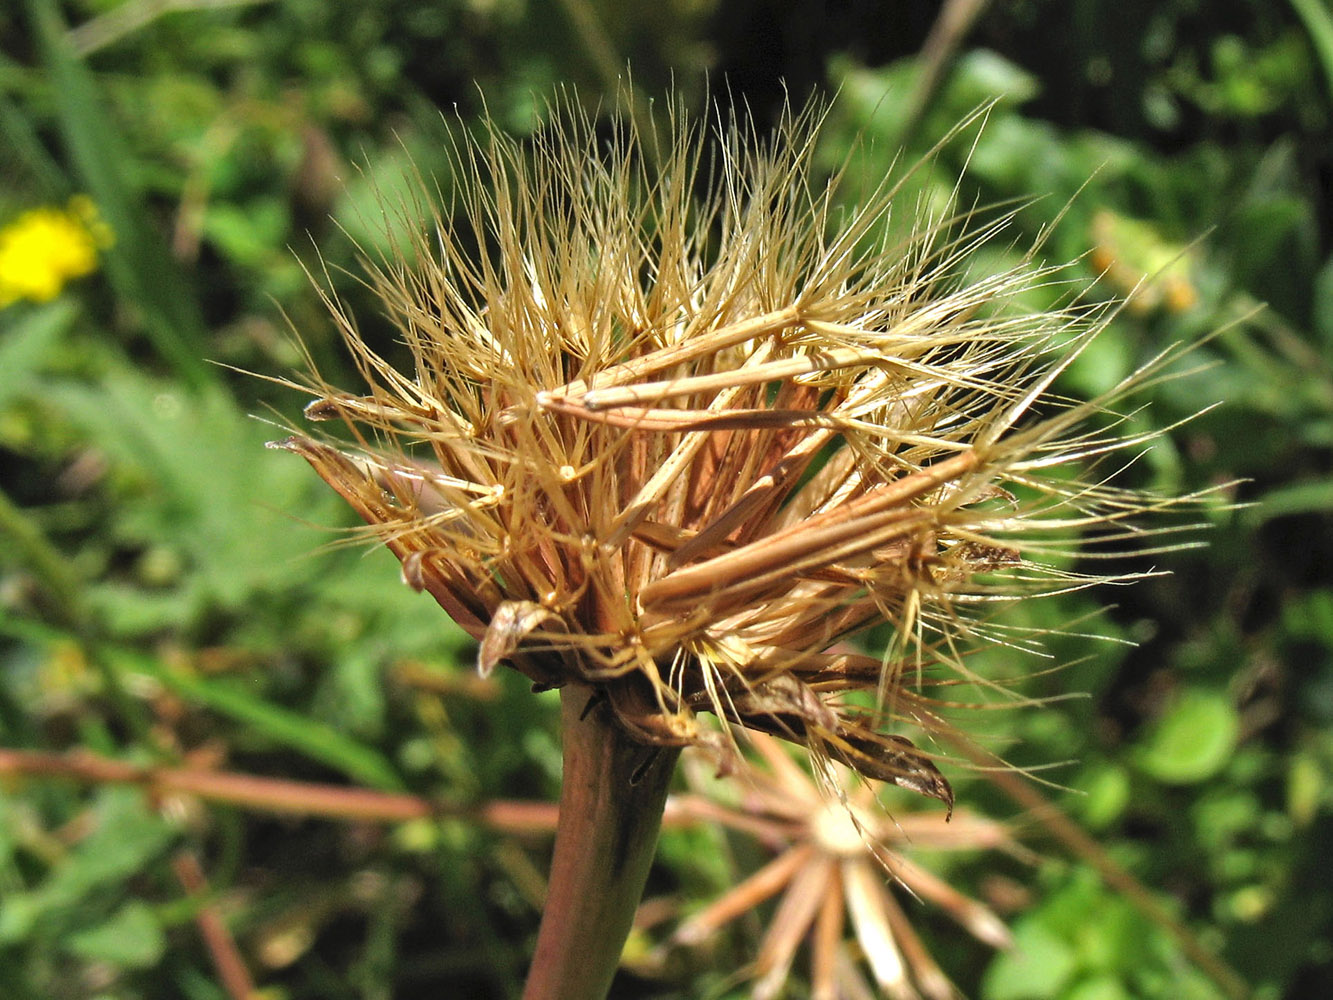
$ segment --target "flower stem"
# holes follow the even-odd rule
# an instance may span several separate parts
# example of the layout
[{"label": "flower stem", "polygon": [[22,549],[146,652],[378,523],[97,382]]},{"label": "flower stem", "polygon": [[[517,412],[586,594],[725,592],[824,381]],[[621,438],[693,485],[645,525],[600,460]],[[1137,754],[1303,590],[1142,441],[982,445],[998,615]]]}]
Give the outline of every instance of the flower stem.
[{"label": "flower stem", "polygon": [[599,1000],[607,995],[640,898],[654,853],[668,786],[678,750],[646,748],[627,739],[604,705],[592,704],[592,691],[572,683],[561,690],[564,764],[559,817],[548,894],[523,1000]]}]

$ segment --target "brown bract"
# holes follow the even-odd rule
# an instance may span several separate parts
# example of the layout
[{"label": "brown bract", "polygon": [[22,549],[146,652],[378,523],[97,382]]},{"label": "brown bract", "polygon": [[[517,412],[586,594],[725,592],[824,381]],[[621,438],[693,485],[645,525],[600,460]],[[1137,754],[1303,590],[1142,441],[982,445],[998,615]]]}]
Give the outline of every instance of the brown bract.
[{"label": "brown bract", "polygon": [[[921,682],[974,681],[961,653],[971,640],[1011,641],[985,621],[988,606],[1018,594],[1084,585],[1090,579],[1049,565],[1088,541],[1146,543],[1127,518],[1178,502],[1119,490],[1094,471],[1103,457],[1147,440],[1118,430],[1115,403],[1169,360],[1170,352],[1099,400],[1077,406],[1052,397],[1050,384],[1107,320],[1107,313],[1075,304],[1045,313],[1022,308],[1022,294],[1056,278],[1029,258],[1003,274],[968,276],[973,252],[1002,231],[1008,219],[943,218],[900,203],[897,188],[881,185],[854,208],[841,207],[838,176],[821,178],[812,164],[819,114],[794,114],[766,141],[734,122],[709,137],[678,114],[651,136],[619,123],[602,132],[568,101],[522,145],[491,129],[453,149],[452,198],[413,213],[416,242],[370,268],[369,280],[413,360],[399,371],[371,350],[336,297],[329,302],[369,389],[346,393],[311,375],[309,418],[344,422],[352,444],[295,436],[277,445],[305,457],[401,560],[405,582],[430,594],[479,644],[482,673],[505,661],[542,686],[591,685],[632,738],[648,745],[727,747],[735,723],[804,743],[870,777],[890,781],[952,804],[952,791],[928,753],[896,729],[928,732],[942,722]],[[829,651],[848,636],[886,622],[897,636],[883,658]]]}]

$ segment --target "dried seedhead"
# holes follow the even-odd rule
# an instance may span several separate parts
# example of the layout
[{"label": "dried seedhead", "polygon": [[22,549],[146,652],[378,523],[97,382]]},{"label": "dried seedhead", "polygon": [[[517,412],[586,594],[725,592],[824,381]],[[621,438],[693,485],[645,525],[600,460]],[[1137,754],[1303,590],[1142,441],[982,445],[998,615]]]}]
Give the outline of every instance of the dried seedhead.
[{"label": "dried seedhead", "polygon": [[[687,918],[653,958],[662,965],[675,946],[710,945],[725,927],[769,900],[777,900],[753,962],[740,973],[753,979],[753,1000],[768,1000],[789,994],[791,971],[801,944],[809,943],[810,995],[814,1000],[881,995],[902,1000],[957,1000],[961,995],[932,956],[911,919],[922,903],[943,910],[964,932],[995,948],[1010,948],[1013,939],[1000,917],[987,905],[960,892],[919,858],[937,852],[1002,852],[1025,861],[1033,859],[1004,825],[962,809],[950,824],[939,813],[897,809],[891,816],[870,785],[834,763],[817,764],[813,774],[766,735],[751,740],[760,763],[746,773],[747,780],[720,785],[700,769],[698,757],[684,757],[686,780],[694,791],[674,798],[670,807],[677,817],[697,816],[759,840],[775,852],[771,860]],[[859,955],[880,993],[870,990],[854,957]],[[895,888],[884,885],[888,874]]]},{"label": "dried seedhead", "polygon": [[[633,738],[648,745],[727,747],[733,723],[800,742],[867,775],[952,803],[952,790],[927,753],[891,728],[942,724],[922,685],[970,676],[959,652],[969,640],[1006,641],[983,617],[989,604],[1020,594],[1084,585],[1090,579],[1047,564],[1053,554],[1097,543],[1151,544],[1129,518],[1182,502],[1122,491],[1088,469],[1145,439],[1116,430],[1115,403],[1169,361],[1170,352],[1099,400],[1076,405],[1051,396],[1052,381],[1108,320],[1108,311],[1075,303],[1056,311],[1025,311],[1019,295],[1057,275],[1030,259],[1004,274],[966,278],[971,253],[1003,229],[1008,219],[921,219],[906,237],[889,236],[888,216],[908,210],[885,184],[854,210],[837,206],[838,177],[819,179],[812,163],[819,112],[791,115],[766,143],[737,122],[718,129],[713,159],[702,156],[709,138],[677,112],[659,135],[615,125],[608,139],[569,100],[523,145],[491,129],[453,149],[454,199],[425,213],[413,246],[370,269],[370,281],[414,361],[402,372],[371,351],[338,301],[329,302],[370,391],[348,394],[313,376],[310,419],[344,421],[356,439],[353,448],[296,435],[278,445],[305,457],[401,560],[405,582],[428,593],[480,643],[481,672],[507,661],[539,686],[590,685]],[[883,659],[842,651],[841,640],[884,621],[899,637]],[[702,710],[728,725],[707,727]]]}]

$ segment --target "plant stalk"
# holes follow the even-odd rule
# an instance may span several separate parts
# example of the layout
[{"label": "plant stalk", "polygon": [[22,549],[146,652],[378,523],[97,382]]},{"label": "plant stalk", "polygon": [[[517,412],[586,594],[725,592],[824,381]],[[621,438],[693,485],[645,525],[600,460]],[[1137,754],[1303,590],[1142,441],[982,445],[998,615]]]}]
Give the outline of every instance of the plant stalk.
[{"label": "plant stalk", "polygon": [[594,693],[582,685],[570,684],[561,689],[563,772],[559,817],[547,899],[522,1000],[601,1000],[610,988],[654,854],[668,786],[679,750],[643,747],[627,738],[604,704],[590,703]]}]

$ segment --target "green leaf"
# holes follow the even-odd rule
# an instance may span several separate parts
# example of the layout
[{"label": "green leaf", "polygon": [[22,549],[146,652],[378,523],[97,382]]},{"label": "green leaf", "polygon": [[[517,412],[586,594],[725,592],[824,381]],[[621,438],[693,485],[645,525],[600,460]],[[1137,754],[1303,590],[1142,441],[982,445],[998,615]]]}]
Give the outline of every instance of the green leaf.
[{"label": "green leaf", "polygon": [[1287,777],[1287,811],[1296,827],[1306,827],[1313,821],[1318,811],[1327,783],[1327,776],[1317,757],[1310,753],[1298,752],[1291,761]]},{"label": "green leaf", "polygon": [[203,704],[251,727],[257,733],[275,742],[289,746],[363,783],[382,790],[402,791],[403,785],[396,771],[384,756],[330,726],[273,704],[233,683],[194,676],[171,669],[150,658],[122,650],[113,656],[125,670],[147,673],[178,694],[196,703]]},{"label": "green leaf", "polygon": [[1137,956],[1143,955],[1150,946],[1152,929],[1125,899],[1097,884],[1091,898],[1092,904],[1079,921],[1071,927],[1080,968],[1089,971],[1095,970],[1108,975],[1132,973],[1137,967]]},{"label": "green leaf", "polygon": [[0,942],[17,942],[28,937],[40,922],[67,919],[72,912],[86,914],[97,905],[89,900],[96,891],[119,884],[145,870],[163,850],[175,834],[170,825],[146,806],[142,792],[134,787],[100,787],[90,816],[94,828],[51,867],[45,881],[29,892],[6,892],[0,910]]},{"label": "green leaf", "polygon": [[242,266],[253,268],[272,266],[277,258],[287,259],[279,250],[289,238],[289,220],[285,207],[273,198],[253,199],[244,205],[232,204],[220,204],[212,207],[206,217],[204,230],[205,236],[229,258]]},{"label": "green leaf", "polygon": [[42,368],[55,344],[72,322],[76,311],[72,301],[58,299],[54,302],[20,312],[15,306],[9,308],[18,314],[18,321],[6,331],[0,342],[0,409],[6,407],[17,397],[21,396],[27,380]]},{"label": "green leaf", "polygon": [[71,48],[66,28],[54,0],[28,0],[29,16],[55,100],[64,142],[79,174],[78,181],[91,196],[116,239],[105,255],[107,272],[119,295],[142,310],[146,330],[159,353],[187,383],[199,389],[217,382],[216,375],[205,362],[205,326],[194,293],[160,237],[147,222],[139,194],[128,181],[126,167],[134,161],[106,109],[97,81]]},{"label": "green leaf", "polygon": [[1333,257],[1328,258],[1316,274],[1313,282],[1312,299],[1312,322],[1313,330],[1326,352],[1333,352]]},{"label": "green leaf", "polygon": [[1142,770],[1159,781],[1174,784],[1188,784],[1203,781],[1218,773],[1231,757],[1239,731],[1238,714],[1228,698],[1216,692],[1195,688],[1184,691],[1153,728],[1144,744],[1137,748],[1135,759]]},{"label": "green leaf", "polygon": [[1288,515],[1327,511],[1333,509],[1333,477],[1293,483],[1269,491],[1255,507],[1246,512],[1246,520],[1252,524],[1260,523]]},{"label": "green leaf", "polygon": [[947,97],[953,107],[964,110],[978,106],[998,96],[1004,96],[1006,104],[1015,105],[1031,100],[1041,91],[1039,78],[993,50],[978,49],[963,53],[953,70]]},{"label": "green leaf", "polygon": [[1103,764],[1089,770],[1079,782],[1079,789],[1086,794],[1078,810],[1084,823],[1091,830],[1102,830],[1114,823],[1123,813],[1131,798],[1130,782],[1124,768],[1110,764]]},{"label": "green leaf", "polygon": [[0,944],[9,944],[21,941],[27,937],[44,909],[44,905],[39,893],[6,892],[4,901],[4,905],[0,907]]},{"label": "green leaf", "polygon": [[1103,976],[1081,982],[1066,994],[1065,1000],[1132,1000],[1131,996],[1119,979]]},{"label": "green leaf", "polygon": [[[99,649],[122,675],[136,673],[148,676],[181,695],[254,727],[255,732],[275,742],[286,745],[359,781],[384,790],[402,791],[403,785],[396,771],[384,756],[327,725],[274,705],[227,682],[196,677],[167,667],[157,660],[133,650],[104,644]],[[23,620],[0,613],[0,633],[31,642],[71,641],[71,636],[63,630],[29,620]],[[121,794],[138,795],[134,790],[120,789]]]},{"label": "green leaf", "polygon": [[[0,134],[12,159],[7,165],[7,194],[15,194],[20,188],[20,178],[29,183],[21,186],[26,190],[30,186],[46,201],[57,201],[68,194],[68,184],[63,170],[45,146],[27,115],[6,97],[0,97]],[[13,163],[19,164],[21,170],[14,170]]]},{"label": "green leaf", "polygon": [[1220,854],[1237,842],[1242,842],[1260,824],[1263,814],[1262,804],[1250,789],[1222,785],[1204,795],[1191,806],[1191,813],[1195,829],[1195,843],[1211,853]]},{"label": "green leaf", "polygon": [[1013,949],[998,955],[988,968],[983,978],[983,996],[990,1000],[1043,1000],[1057,996],[1074,974],[1077,961],[1073,950],[1069,944],[1043,925],[1028,919],[1015,928]]},{"label": "green leaf", "polygon": [[363,170],[349,176],[334,208],[334,217],[338,225],[364,253],[372,257],[389,251],[410,252],[412,234],[419,224],[417,219],[422,210],[415,180],[416,172],[427,170],[435,183],[448,184],[448,174],[439,173],[446,164],[426,168],[432,157],[426,148],[385,149]]},{"label": "green leaf", "polygon": [[186,629],[199,617],[251,607],[261,595],[284,592],[313,572],[308,557],[316,547],[315,535],[293,527],[291,511],[318,520],[322,506],[332,519],[343,512],[304,465],[262,447],[271,430],[242,413],[231,398],[218,391],[188,392],[168,382],[117,366],[96,385],[51,378],[38,387],[41,400],[78,428],[110,461],[121,496],[114,515],[114,534],[129,547],[164,546],[183,563],[184,573],[172,591],[156,588],[140,591],[119,580],[95,587],[91,593],[114,634],[131,636],[169,624]]},{"label": "green leaf", "polygon": [[1329,91],[1329,97],[1333,99],[1333,14],[1327,6],[1327,0],[1291,0],[1291,5],[1304,23],[1310,36],[1311,42],[1324,73]]},{"label": "green leaf", "polygon": [[98,791],[95,812],[95,827],[53,871],[52,877],[41,891],[50,905],[63,905],[74,902],[93,889],[118,882],[137,874],[166,847],[174,835],[170,825],[146,806],[141,790],[130,787],[104,787]]},{"label": "green leaf", "polygon": [[72,934],[64,941],[64,946],[69,952],[89,960],[105,962],[120,968],[147,968],[156,965],[165,951],[165,937],[160,923],[149,906],[140,901],[131,901],[123,906],[108,920],[98,926]]}]

